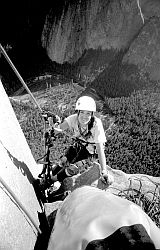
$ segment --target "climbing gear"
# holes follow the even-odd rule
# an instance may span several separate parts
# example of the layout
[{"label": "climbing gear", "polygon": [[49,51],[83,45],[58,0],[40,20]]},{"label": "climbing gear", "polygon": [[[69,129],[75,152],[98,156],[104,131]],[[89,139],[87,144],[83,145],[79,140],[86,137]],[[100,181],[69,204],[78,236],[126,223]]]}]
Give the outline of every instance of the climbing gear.
[{"label": "climbing gear", "polygon": [[47,171],[46,177],[47,176],[49,176],[49,167],[51,163],[49,160],[50,147],[52,146],[52,140],[55,140],[54,131],[52,128],[49,135],[49,133],[46,129],[47,124],[51,125],[50,124],[52,120],[52,124],[58,123],[60,122],[60,118],[52,113],[48,111],[43,111],[40,107],[35,98],[29,89],[21,76],[12,62],[4,49],[0,43],[0,49],[2,52],[4,56],[15,73],[26,90],[31,97],[34,103],[35,103],[39,110],[41,115],[44,119],[44,138],[45,142],[44,145],[44,149],[45,155],[41,158],[36,161],[38,161],[43,158],[45,157],[45,161],[44,166],[42,172],[39,176],[40,177]]},{"label": "climbing gear", "polygon": [[81,97],[77,100],[75,110],[85,110],[95,112],[96,110],[96,104],[93,98],[88,96],[83,96]]},{"label": "climbing gear", "polygon": [[[37,159],[37,163],[39,163],[43,164],[43,168],[41,173],[40,173],[38,177],[42,178],[41,177],[44,175],[47,179],[51,180],[51,167],[53,164],[50,160],[50,149],[53,145],[53,141],[57,140],[54,132],[54,128],[51,128],[51,129],[47,131],[47,125],[49,125],[49,119],[47,118],[51,118],[52,116],[53,122],[57,122],[56,116],[55,115],[51,116],[51,114],[50,113],[46,113],[44,114],[45,126],[45,131],[44,135],[45,143],[44,141],[45,154],[41,158]],[[45,160],[41,162],[39,161],[43,159]]]},{"label": "climbing gear", "polygon": [[[86,148],[87,142],[82,140],[78,138],[73,138],[72,136],[72,140],[74,141],[73,145],[69,147],[69,148],[66,152],[66,161],[62,162],[62,164],[56,163],[58,164],[53,165],[49,158],[50,154],[50,147],[52,147],[53,143],[53,142],[56,138],[55,136],[52,141],[51,137],[54,135],[51,129],[50,133],[48,132],[46,137],[47,141],[46,143],[48,148],[47,151],[47,155],[43,157],[39,158],[41,159],[45,157],[46,157],[44,163],[43,161],[44,167],[39,177],[41,178],[40,185],[40,187],[43,193],[45,193],[46,203],[49,199],[53,199],[49,196],[55,196],[55,194],[59,191],[55,189],[53,181],[53,176],[57,175],[56,181],[57,179],[62,184],[64,179],[70,176],[76,175],[84,170],[85,167],[79,167],[77,163],[78,160],[78,162],[82,160],[86,155],[86,160],[88,157],[92,160],[93,156],[89,154],[89,153]],[[62,159],[64,158],[63,156]]]},{"label": "climbing gear", "polygon": [[[43,178],[40,180],[40,186],[44,189],[49,188],[51,184],[51,180],[52,170],[51,172],[52,163],[50,160],[50,149],[53,145],[53,142],[56,138],[54,132],[54,125],[60,123],[60,118],[52,113],[48,111],[43,111],[37,102],[35,98],[29,89],[21,76],[15,67],[5,51],[1,44],[0,43],[0,48],[4,56],[15,73],[19,79],[23,86],[31,97],[34,103],[38,108],[42,117],[44,118],[44,140],[45,138],[44,149],[45,153],[43,157],[40,158],[36,161],[38,162],[42,159],[44,159],[43,164],[43,169],[39,176],[39,178]],[[76,110],[85,110],[93,112],[97,111],[96,110],[96,104],[93,98],[92,98],[88,96],[81,96],[76,103]],[[80,146],[76,156],[72,161],[71,167],[67,170],[69,175],[71,176],[74,174],[79,172],[78,167],[74,164],[73,163],[78,159],[82,146],[82,144],[84,148],[89,143],[84,141],[81,144],[81,148]],[[66,171],[64,174],[63,170],[61,173],[61,177],[65,177]],[[51,130],[47,131],[47,125],[49,125],[50,129]],[[55,190],[55,186],[51,191]],[[85,133],[84,138],[85,138],[86,134]],[[79,141],[81,140],[77,138]],[[89,132],[89,127],[88,130]],[[34,220],[33,223],[34,225]]]},{"label": "climbing gear", "polygon": [[70,163],[74,163],[78,161],[81,161],[83,159],[94,156],[95,155],[95,151],[91,154],[88,150],[87,148],[90,143],[81,139],[77,137],[73,139],[74,141],[73,143],[66,152],[66,156],[69,162]]},{"label": "climbing gear", "polygon": [[43,164],[43,169],[40,175],[39,176],[41,179],[43,176],[43,180],[38,180],[37,181],[36,179],[34,184],[37,188],[37,185],[41,187],[40,188],[45,189],[46,187],[44,187],[42,188],[44,180],[44,184],[45,182],[47,187],[48,186],[50,183],[50,168],[52,164],[50,161],[49,157],[50,153],[50,148],[52,147],[53,143],[54,139],[55,140],[54,130],[51,125],[50,127],[51,127],[50,131],[47,131],[47,125],[55,124],[60,122],[60,118],[52,113],[48,111],[43,111],[37,102],[35,98],[31,92],[21,76],[16,68],[12,62],[4,49],[0,43],[0,49],[5,58],[11,67],[22,84],[23,86],[31,97],[31,98],[38,108],[40,112],[40,115],[43,117],[44,121],[44,142],[45,140],[44,147],[44,156],[38,159],[37,162],[39,162],[39,160],[44,159]]},{"label": "climbing gear", "polygon": [[52,166],[51,175],[53,176],[57,174],[61,169],[62,171],[62,166],[58,165],[60,164],[56,164]]},{"label": "climbing gear", "polygon": [[63,182],[64,179],[68,177],[69,177],[66,172],[66,168],[64,168],[57,173],[57,178],[59,182]]},{"label": "climbing gear", "polygon": [[[38,108],[42,117],[44,118],[44,137],[46,142],[49,138],[49,137],[46,131],[46,123],[50,123],[51,120],[53,120],[53,123],[58,123],[60,122],[60,118],[52,113],[48,111],[43,111],[41,108],[33,95],[26,84],[16,68],[10,59],[6,52],[1,44],[0,45],[0,49],[2,52],[2,53],[13,70],[22,84],[23,86],[31,97],[31,98]],[[46,158],[48,153],[46,149],[46,144],[45,142],[44,149],[46,156]]]}]

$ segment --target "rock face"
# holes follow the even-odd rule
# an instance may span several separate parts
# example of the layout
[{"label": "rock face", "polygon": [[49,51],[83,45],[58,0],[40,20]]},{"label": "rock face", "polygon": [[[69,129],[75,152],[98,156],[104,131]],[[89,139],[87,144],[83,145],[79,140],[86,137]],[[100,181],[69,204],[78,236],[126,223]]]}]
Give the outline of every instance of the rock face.
[{"label": "rock face", "polygon": [[78,250],[82,249],[87,250],[98,250],[117,249],[117,245],[119,245],[121,249],[160,249],[160,230],[147,215],[143,212],[141,208],[129,202],[108,192],[105,192],[97,188],[85,186],[72,192],[62,204],[61,208],[57,212],[54,227],[51,233],[47,250]]},{"label": "rock face", "polygon": [[[99,0],[93,0],[81,1],[67,1],[61,10],[58,10],[58,14],[54,17],[56,11],[54,6],[47,16],[42,36],[42,43],[44,48],[46,48],[48,55],[51,60],[61,64],[66,62],[76,66],[77,73],[81,78],[87,82],[92,82],[93,87],[99,86],[99,93],[103,95],[109,95],[116,96],[120,93],[119,82],[123,83],[124,89],[121,90],[122,94],[125,94],[126,85],[130,84],[132,90],[139,87],[139,83],[143,86],[148,80],[154,82],[160,80],[160,66],[159,62],[160,58],[160,47],[159,43],[160,35],[160,2],[157,0],[144,0],[140,1],[116,0],[111,1]],[[111,87],[110,91],[104,90],[104,85]]]},{"label": "rock face", "polygon": [[[63,187],[65,191],[72,191],[78,188],[86,185],[89,186],[93,186],[108,192],[129,200],[135,203],[141,207],[149,216],[160,229],[160,215],[159,217],[160,211],[159,205],[160,197],[159,191],[160,185],[160,178],[147,175],[139,174],[127,174],[120,170],[110,169],[110,174],[114,176],[114,182],[112,185],[108,186],[103,183],[100,178],[100,170],[99,165],[95,162],[92,167],[88,168],[88,170],[78,175],[68,178],[64,179]],[[53,227],[57,210],[60,209],[64,202],[59,200],[60,201],[49,203],[45,203],[45,212],[50,226]]]},{"label": "rock face", "polygon": [[109,186],[103,183],[100,177],[100,170],[99,165],[95,162],[92,167],[85,172],[80,175],[74,176],[75,177],[65,179],[64,186],[65,190],[70,190],[72,191],[79,187],[86,185],[90,185],[104,190],[108,190],[110,192],[123,198],[128,199],[141,206],[144,210],[152,219],[160,228],[160,217],[159,215],[160,211],[159,206],[160,196],[159,192],[160,186],[160,178],[142,174],[127,174],[120,170],[116,170],[111,168],[109,172],[114,178],[114,183]]},{"label": "rock face", "polygon": [[4,90],[0,80],[0,112],[1,116],[0,125],[0,153],[1,157],[0,162],[0,199],[1,203],[0,210],[0,223],[1,227],[0,238],[0,249],[11,249],[15,250],[20,249],[24,250],[26,249],[30,250],[34,248],[39,231],[39,226],[40,224],[38,216],[42,211],[33,187],[34,178],[37,178],[39,170],[30,150],[11,105],[9,99]]},{"label": "rock face", "polygon": [[[139,191],[143,191],[147,193],[150,190],[154,191],[155,187],[160,185],[160,178],[142,174],[127,174],[124,172],[120,170],[113,169],[111,168],[109,172],[110,172],[110,174],[114,176],[114,183],[110,186],[108,186],[101,181],[99,164],[95,162],[92,167],[80,175],[74,176],[70,178],[65,179],[64,183],[65,187],[66,190],[70,190],[72,191],[77,188],[84,185],[90,185],[95,186],[101,189],[108,189],[112,191],[110,192],[117,194],[121,191],[123,191],[129,188],[132,189]],[[158,193],[158,188],[157,191]]]}]

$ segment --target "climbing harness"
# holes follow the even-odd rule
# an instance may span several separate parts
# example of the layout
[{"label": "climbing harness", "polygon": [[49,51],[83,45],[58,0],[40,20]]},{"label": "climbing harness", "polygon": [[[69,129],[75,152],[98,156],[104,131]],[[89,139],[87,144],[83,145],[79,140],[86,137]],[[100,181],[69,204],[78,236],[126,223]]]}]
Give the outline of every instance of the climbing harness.
[{"label": "climbing harness", "polygon": [[[63,188],[63,183],[61,183],[61,186],[57,188],[55,187],[55,183],[52,183],[51,177],[53,173],[54,169],[54,167],[53,169],[54,163],[50,161],[50,149],[53,145],[53,143],[56,139],[56,135],[54,133],[54,129],[53,127],[50,131],[46,132],[45,140],[45,144],[47,149],[47,153],[42,157],[37,160],[37,162],[39,162],[43,159],[45,160],[40,163],[43,163],[43,168],[41,173],[39,176],[40,180],[40,187],[43,197],[45,200],[45,202],[52,202],[58,200],[63,200],[68,194],[68,192],[64,191]],[[73,165],[76,165],[77,169],[80,166],[77,166],[75,162],[77,161],[80,153],[81,149],[87,145],[88,145],[88,142],[76,137],[71,137],[72,141],[72,146],[76,148],[77,150],[75,156],[69,163],[67,162],[65,163],[65,167],[66,167],[68,163],[71,167],[66,169],[70,172],[69,173],[75,170],[75,167],[75,166],[73,166],[74,169],[72,169],[72,164]],[[65,132],[63,133],[67,136],[68,136]],[[92,161],[94,158],[89,159]],[[82,163],[82,165],[87,165],[83,163]],[[81,173],[84,172],[83,170]]]}]

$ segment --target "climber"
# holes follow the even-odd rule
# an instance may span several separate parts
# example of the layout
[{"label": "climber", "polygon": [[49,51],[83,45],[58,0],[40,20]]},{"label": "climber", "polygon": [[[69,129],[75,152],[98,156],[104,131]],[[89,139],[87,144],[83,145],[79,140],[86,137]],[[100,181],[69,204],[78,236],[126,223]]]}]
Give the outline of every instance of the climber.
[{"label": "climber", "polygon": [[84,159],[95,159],[98,154],[98,159],[100,164],[101,170],[101,179],[109,185],[113,183],[113,176],[109,173],[110,167],[106,163],[106,159],[104,149],[104,144],[106,140],[104,129],[101,120],[94,115],[94,113],[96,110],[96,104],[93,98],[86,96],[82,96],[77,100],[75,109],[76,113],[69,116],[61,123],[54,127],[55,133],[63,132],[63,131],[68,129],[72,131],[74,135],[78,140],[71,146],[67,150],[65,155],[61,157],[60,163],[55,166],[52,172],[51,180],[54,182],[58,181],[61,182],[66,178],[78,174],[79,170],[78,163]]},{"label": "climber", "polygon": [[115,250],[119,249],[124,250],[156,250],[160,249],[160,230],[148,215],[143,211],[141,207],[126,199],[117,196],[108,191],[106,191],[90,186],[84,186],[74,190],[63,202],[57,212],[53,229],[50,238],[47,250],[55,249],[53,250],[78,250],[82,249],[87,250]]}]

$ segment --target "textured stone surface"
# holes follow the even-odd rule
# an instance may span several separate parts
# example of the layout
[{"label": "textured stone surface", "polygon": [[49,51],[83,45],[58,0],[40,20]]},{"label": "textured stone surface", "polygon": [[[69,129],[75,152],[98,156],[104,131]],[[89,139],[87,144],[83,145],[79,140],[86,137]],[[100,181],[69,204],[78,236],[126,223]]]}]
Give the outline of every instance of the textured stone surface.
[{"label": "textured stone surface", "polygon": [[[160,177],[155,177],[147,175],[139,174],[127,174],[120,170],[110,169],[110,174],[114,176],[114,182],[112,185],[108,186],[101,181],[100,171],[99,164],[95,163],[91,167],[80,175],[79,174],[70,178],[66,178],[64,181],[64,190],[67,191],[69,190],[72,191],[79,187],[86,185],[90,185],[107,191],[119,196],[130,200],[141,206],[147,214],[149,212],[150,217],[156,222],[159,227],[160,221],[158,215],[154,216],[155,211],[158,211],[159,207],[160,206],[156,203],[159,202],[160,181]],[[64,201],[56,201],[58,202],[46,203],[45,206],[45,211],[49,224],[52,228],[57,211],[61,206]]]},{"label": "textured stone surface", "polygon": [[37,239],[38,231],[40,225],[38,215],[42,210],[36,196],[33,186],[34,177],[37,177],[37,165],[32,155],[23,133],[7,96],[0,81],[0,157],[0,228],[0,249],[25,250],[33,250]]},{"label": "textured stone surface", "polygon": [[[71,191],[77,188],[78,187],[85,185],[90,185],[95,186],[101,189],[107,189],[111,192],[115,194],[118,194],[128,189],[133,190],[142,191],[140,192],[147,194],[148,192],[148,196],[149,196],[151,200],[153,197],[153,193],[155,192],[159,193],[158,185],[160,188],[160,177],[154,177],[146,175],[140,174],[127,174],[120,170],[110,169],[110,174],[114,176],[114,183],[111,185],[109,187],[102,182],[100,176],[99,166],[96,162],[89,170],[81,174],[71,178],[67,178],[64,183],[66,191],[67,190],[71,190]],[[156,183],[157,185],[157,190],[156,187]]]},{"label": "textured stone surface", "polygon": [[[74,63],[80,67],[80,73],[83,79],[92,81],[105,69],[111,69],[114,60],[121,65],[125,65],[119,72],[115,71],[115,77],[118,72],[118,79],[127,80],[131,81],[134,77],[136,80],[136,77],[145,79],[147,74],[151,80],[160,80],[159,68],[160,70],[159,62],[160,54],[159,56],[160,47],[159,43],[160,33],[160,24],[159,20],[160,14],[160,2],[155,0],[146,0],[140,1],[140,6],[143,17],[140,14],[140,10],[138,7],[137,1],[119,0],[108,1],[102,0],[89,0],[85,1],[74,1],[74,5],[71,1],[62,8],[55,19],[53,15],[54,11],[50,11],[47,17],[42,36],[42,45],[46,48],[48,55],[52,61],[55,61],[61,64],[65,62]],[[112,85],[114,82],[114,76],[112,75],[113,80]],[[124,52],[119,55],[120,51]],[[112,67],[116,67],[115,63]]]}]

